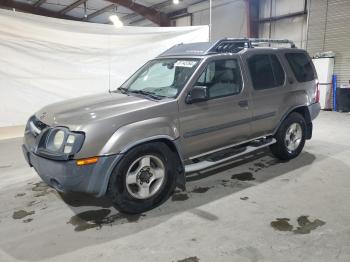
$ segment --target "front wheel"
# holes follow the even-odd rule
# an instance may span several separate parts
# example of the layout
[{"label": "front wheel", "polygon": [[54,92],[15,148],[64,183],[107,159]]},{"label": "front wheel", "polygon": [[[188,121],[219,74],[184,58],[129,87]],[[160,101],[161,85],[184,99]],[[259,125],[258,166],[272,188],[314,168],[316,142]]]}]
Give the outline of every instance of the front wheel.
[{"label": "front wheel", "polygon": [[284,160],[289,160],[294,158],[298,156],[301,152],[304,146],[306,137],[306,123],[304,118],[300,113],[293,112],[283,121],[275,136],[277,142],[270,146],[271,152],[278,158]]},{"label": "front wheel", "polygon": [[158,142],[138,146],[128,151],[112,172],[107,193],[114,205],[119,211],[132,214],[145,212],[157,206],[168,199],[174,189],[176,176],[175,171],[175,157],[173,152],[165,144]]}]

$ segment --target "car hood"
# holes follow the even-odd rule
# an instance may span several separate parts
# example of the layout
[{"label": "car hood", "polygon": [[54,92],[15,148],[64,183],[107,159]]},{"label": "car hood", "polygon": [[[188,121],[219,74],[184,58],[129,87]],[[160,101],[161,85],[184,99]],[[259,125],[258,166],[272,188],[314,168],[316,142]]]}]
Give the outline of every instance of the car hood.
[{"label": "car hood", "polygon": [[74,129],[81,129],[78,127],[88,123],[125,114],[137,110],[144,109],[156,105],[160,101],[155,101],[137,96],[133,96],[119,93],[105,93],[103,94],[98,94],[76,98],[52,104],[43,108],[36,113],[37,118],[49,126],[64,126],[71,127]]}]

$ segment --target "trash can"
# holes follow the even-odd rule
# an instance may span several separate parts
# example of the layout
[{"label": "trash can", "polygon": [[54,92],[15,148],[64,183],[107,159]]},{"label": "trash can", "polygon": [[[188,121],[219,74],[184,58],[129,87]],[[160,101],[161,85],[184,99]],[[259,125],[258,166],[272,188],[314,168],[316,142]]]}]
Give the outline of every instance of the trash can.
[{"label": "trash can", "polygon": [[337,111],[342,112],[350,112],[350,88],[337,88],[336,95],[337,107]]}]

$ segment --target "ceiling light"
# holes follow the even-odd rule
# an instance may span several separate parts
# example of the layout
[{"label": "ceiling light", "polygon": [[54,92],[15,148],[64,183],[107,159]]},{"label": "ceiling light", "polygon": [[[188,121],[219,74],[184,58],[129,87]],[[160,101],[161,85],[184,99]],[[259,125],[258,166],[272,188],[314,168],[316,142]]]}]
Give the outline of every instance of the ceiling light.
[{"label": "ceiling light", "polygon": [[114,15],[109,16],[109,20],[112,22],[115,27],[123,27],[124,25],[122,21],[120,20],[118,16],[114,14]]},{"label": "ceiling light", "polygon": [[178,0],[173,0],[173,4],[178,5],[180,1]]}]

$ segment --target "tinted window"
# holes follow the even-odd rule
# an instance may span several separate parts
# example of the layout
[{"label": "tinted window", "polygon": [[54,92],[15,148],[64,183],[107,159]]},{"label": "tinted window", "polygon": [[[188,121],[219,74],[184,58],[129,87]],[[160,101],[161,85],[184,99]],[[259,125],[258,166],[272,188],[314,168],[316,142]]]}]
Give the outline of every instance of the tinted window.
[{"label": "tinted window", "polygon": [[298,82],[304,82],[311,81],[315,79],[313,67],[312,68],[311,62],[307,55],[304,53],[288,53],[285,55],[290,66]]},{"label": "tinted window", "polygon": [[241,76],[239,66],[237,60],[232,59],[228,60],[221,60],[210,62],[207,67],[198,79],[196,85],[199,86],[207,86],[209,94],[209,98],[213,98],[236,94],[240,93],[242,86]]},{"label": "tinted window", "polygon": [[278,59],[275,55],[272,55],[270,56],[273,70],[274,73],[275,83],[276,86],[280,86],[284,84],[285,78],[285,74],[283,69]]},{"label": "tinted window", "polygon": [[254,55],[248,60],[248,64],[252,79],[254,88],[257,90],[267,89],[283,85],[285,76],[284,77],[284,72],[282,67],[280,63],[275,55],[269,55],[266,54],[262,55]]}]

